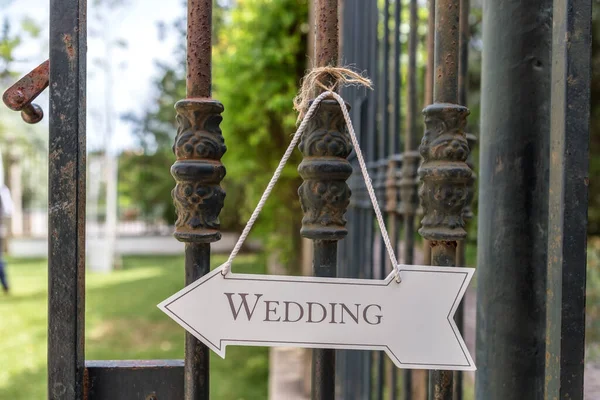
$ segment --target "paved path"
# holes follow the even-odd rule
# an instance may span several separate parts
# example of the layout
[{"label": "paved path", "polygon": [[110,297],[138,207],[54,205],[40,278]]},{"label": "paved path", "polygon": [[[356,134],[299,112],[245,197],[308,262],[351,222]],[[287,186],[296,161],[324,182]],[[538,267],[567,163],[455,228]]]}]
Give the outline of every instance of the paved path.
[{"label": "paved path", "polygon": [[280,347],[270,349],[269,396],[269,400],[309,400],[309,395],[305,393],[305,377],[304,373],[305,365],[304,361],[305,349]]},{"label": "paved path", "polygon": [[[171,234],[167,235],[121,235],[117,237],[116,244],[116,250],[119,255],[181,255],[184,251],[184,244],[176,240]],[[8,254],[13,257],[24,258],[40,258],[47,257],[48,246],[46,238],[8,238]],[[231,251],[236,242],[239,235],[235,233],[224,232],[220,241],[211,244],[211,251],[214,253],[227,253]],[[88,235],[86,239],[86,249],[89,254],[93,254],[104,251],[104,240],[98,237]],[[259,249],[258,242],[249,240],[247,246],[252,249]]]}]

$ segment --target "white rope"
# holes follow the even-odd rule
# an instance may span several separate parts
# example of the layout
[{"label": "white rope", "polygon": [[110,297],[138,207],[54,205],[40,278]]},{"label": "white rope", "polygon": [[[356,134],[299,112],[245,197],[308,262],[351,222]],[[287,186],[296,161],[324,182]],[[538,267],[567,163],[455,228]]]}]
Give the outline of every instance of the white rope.
[{"label": "white rope", "polygon": [[371,200],[382,236],[390,259],[394,268],[395,278],[398,283],[401,282],[400,273],[400,268],[391,243],[376,197],[372,182],[367,169],[350,117],[349,113],[341,96],[334,92],[330,91],[326,91],[318,96],[312,103],[290,143],[271,179],[233,249],[228,259],[223,265],[222,273],[225,277],[231,270],[232,262],[239,252],[251,229],[262,209],[272,190],[279,178],[287,162],[296,146],[306,127],[319,105],[325,98],[332,97],[339,103],[343,114],[365,183],[369,196]]}]

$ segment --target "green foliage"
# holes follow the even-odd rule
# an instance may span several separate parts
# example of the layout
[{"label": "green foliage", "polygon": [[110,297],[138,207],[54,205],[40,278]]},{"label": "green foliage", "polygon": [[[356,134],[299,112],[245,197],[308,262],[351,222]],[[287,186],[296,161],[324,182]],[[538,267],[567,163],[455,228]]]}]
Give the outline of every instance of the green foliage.
[{"label": "green foliage", "polygon": [[119,161],[119,196],[138,208],[144,220],[162,219],[172,224],[175,219],[175,213],[172,205],[171,190],[175,184],[169,174],[170,168],[173,163],[173,156],[171,152],[163,151],[158,151],[150,154],[143,154],[128,152],[121,154]]},{"label": "green foliage", "polygon": [[[225,104],[222,127],[229,150],[223,158],[228,170],[227,182],[233,181],[244,184],[244,216],[248,217],[267,184],[284,152],[295,129],[296,114],[291,105],[307,65],[308,2],[296,0],[239,0],[219,33],[214,58],[214,75],[215,97]],[[257,230],[261,236],[268,239],[267,245],[281,250],[282,261],[295,270],[294,259],[299,246],[299,230],[302,213],[298,201],[297,189],[301,182],[297,172],[300,154],[296,152],[283,172],[282,176],[260,218]]]},{"label": "green foliage", "polygon": [[[108,274],[86,273],[86,318],[85,341],[86,359],[99,360],[132,359],[182,359],[184,352],[184,330],[154,306],[183,287],[183,278],[180,272],[184,261],[182,257],[124,257],[123,268]],[[12,260],[8,259],[8,271],[13,290],[10,296],[2,296],[0,303],[0,313],[2,320],[0,324],[0,400],[34,400],[47,398],[46,380],[47,342],[47,260]],[[233,346],[227,349],[227,359],[222,359],[214,353],[210,357],[210,398],[215,400],[248,399],[266,399],[268,378],[268,348]],[[265,263],[258,257],[241,255],[236,263],[236,270],[245,273],[265,273]],[[225,261],[224,256],[214,256],[213,266],[219,265]]]},{"label": "green foliage", "polygon": [[[222,184],[227,192],[224,209],[221,213],[222,230],[240,230],[265,188],[288,144],[295,127],[296,115],[291,105],[307,65],[308,2],[304,0],[239,0],[232,9],[215,8],[215,33],[213,55],[213,75],[214,97],[224,103],[222,130],[229,150],[222,159],[228,171]],[[126,117],[134,123],[142,154],[123,154],[120,163],[121,195],[129,198],[148,215],[161,210],[165,219],[172,222],[174,214],[170,192],[174,185],[169,169],[174,160],[171,148],[176,130],[173,103],[185,97],[185,48],[183,42],[176,50],[175,57],[179,62],[175,65],[160,65],[160,78],[155,82],[157,93],[153,106],[141,119],[132,114]],[[301,215],[297,193],[297,189],[301,182],[296,169],[300,159],[297,152],[290,161],[259,220],[256,233],[281,252],[283,262],[299,259],[295,256],[300,244],[299,232]],[[183,41],[185,25],[179,21],[174,26]]]},{"label": "green foliage", "polygon": [[17,34],[11,34],[11,26],[8,18],[5,18],[2,24],[0,35],[0,79],[10,77],[12,74],[10,70],[11,65],[14,60],[14,51],[21,43],[21,36]]}]

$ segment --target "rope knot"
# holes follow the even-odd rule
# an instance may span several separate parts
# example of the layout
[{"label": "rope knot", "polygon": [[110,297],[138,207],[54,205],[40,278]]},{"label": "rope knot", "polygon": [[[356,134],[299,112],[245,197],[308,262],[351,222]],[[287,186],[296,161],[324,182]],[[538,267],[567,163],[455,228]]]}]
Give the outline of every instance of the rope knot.
[{"label": "rope knot", "polygon": [[319,88],[325,92],[334,92],[342,87],[353,86],[361,86],[372,90],[372,83],[370,79],[357,72],[345,67],[336,67],[328,66],[326,67],[317,67],[310,70],[302,79],[301,87],[299,93],[294,99],[294,108],[299,114],[297,120],[297,125],[301,122],[305,115],[311,98],[316,97]]}]

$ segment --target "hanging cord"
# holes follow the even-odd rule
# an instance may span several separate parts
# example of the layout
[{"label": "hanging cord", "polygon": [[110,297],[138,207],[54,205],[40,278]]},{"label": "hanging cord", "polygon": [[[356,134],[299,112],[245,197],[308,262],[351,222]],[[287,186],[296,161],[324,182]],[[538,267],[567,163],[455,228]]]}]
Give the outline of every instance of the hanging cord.
[{"label": "hanging cord", "polygon": [[[239,252],[251,229],[262,209],[272,190],[279,178],[288,160],[305,130],[308,123],[318,108],[319,104],[326,98],[333,98],[338,102],[341,108],[359,164],[365,183],[388,254],[394,268],[395,279],[397,283],[401,283],[400,268],[391,243],[376,197],[372,182],[367,169],[348,110],[342,97],[336,93],[328,90],[319,95],[313,102],[304,115],[301,122],[271,179],[233,249],[228,259],[223,265],[222,273],[225,277],[231,270],[232,262]],[[328,69],[337,69],[332,67],[324,67]],[[301,92],[301,94],[304,90],[304,84]],[[370,88],[370,82],[366,80],[369,84]]]}]

